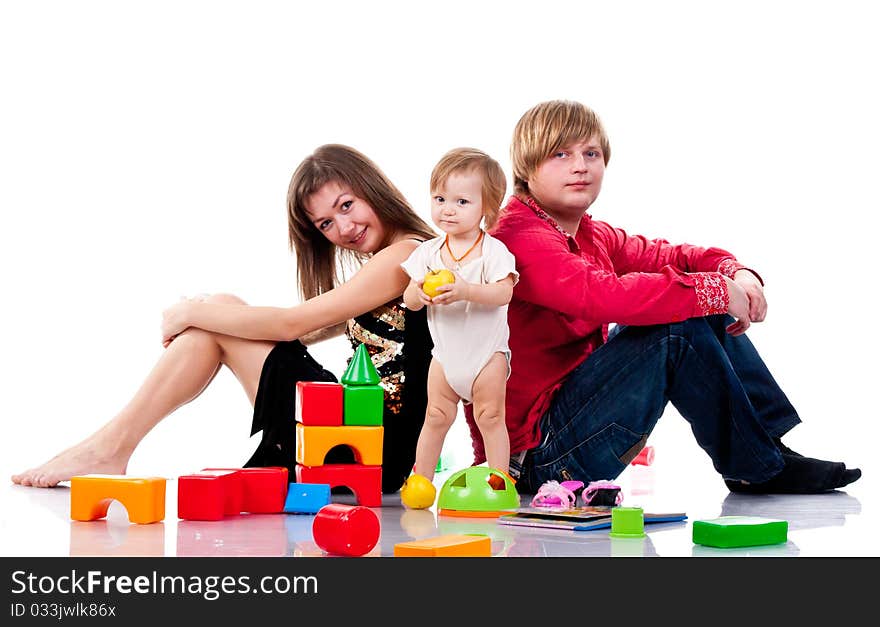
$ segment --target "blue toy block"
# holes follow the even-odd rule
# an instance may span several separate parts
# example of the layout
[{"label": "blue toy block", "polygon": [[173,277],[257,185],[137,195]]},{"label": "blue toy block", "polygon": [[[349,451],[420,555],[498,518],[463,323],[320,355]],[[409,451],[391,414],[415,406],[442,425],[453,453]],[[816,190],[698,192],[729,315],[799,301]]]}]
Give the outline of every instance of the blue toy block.
[{"label": "blue toy block", "polygon": [[329,484],[290,483],[283,511],[286,513],[301,514],[315,514],[324,506],[330,504],[331,500],[331,489]]}]

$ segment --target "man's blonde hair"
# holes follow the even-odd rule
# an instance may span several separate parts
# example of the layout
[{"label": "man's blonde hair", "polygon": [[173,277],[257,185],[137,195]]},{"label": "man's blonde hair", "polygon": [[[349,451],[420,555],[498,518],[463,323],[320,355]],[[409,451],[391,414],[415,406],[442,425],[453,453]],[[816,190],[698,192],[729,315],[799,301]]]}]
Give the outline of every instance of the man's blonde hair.
[{"label": "man's blonde hair", "polygon": [[599,142],[605,164],[608,164],[610,157],[610,144],[599,117],[593,110],[578,102],[563,100],[554,100],[541,103],[528,110],[519,120],[514,131],[511,147],[511,156],[514,178],[514,191],[518,194],[529,194],[528,181],[542,162],[562,147],[574,142],[588,140],[595,137]]},{"label": "man's blonde hair", "polygon": [[482,176],[482,199],[484,224],[486,229],[492,228],[497,220],[507,187],[507,180],[502,168],[499,163],[484,152],[477,149],[464,147],[452,149],[443,156],[433,169],[430,180],[430,189],[432,193],[442,188],[450,176],[455,173],[469,172],[475,170]]}]

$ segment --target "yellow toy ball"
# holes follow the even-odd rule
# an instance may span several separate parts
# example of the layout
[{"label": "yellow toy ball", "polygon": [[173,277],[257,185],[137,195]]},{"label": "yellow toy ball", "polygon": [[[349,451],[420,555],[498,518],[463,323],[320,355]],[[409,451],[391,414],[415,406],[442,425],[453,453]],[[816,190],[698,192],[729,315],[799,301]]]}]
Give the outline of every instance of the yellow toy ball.
[{"label": "yellow toy ball", "polygon": [[455,277],[453,273],[446,269],[439,270],[431,270],[425,275],[423,283],[423,292],[432,298],[438,295],[437,288],[443,285],[455,282]]},{"label": "yellow toy ball", "polygon": [[412,474],[406,481],[401,489],[401,501],[407,507],[413,509],[422,509],[429,508],[434,502],[436,495],[436,490],[432,482],[422,475],[416,474]]}]

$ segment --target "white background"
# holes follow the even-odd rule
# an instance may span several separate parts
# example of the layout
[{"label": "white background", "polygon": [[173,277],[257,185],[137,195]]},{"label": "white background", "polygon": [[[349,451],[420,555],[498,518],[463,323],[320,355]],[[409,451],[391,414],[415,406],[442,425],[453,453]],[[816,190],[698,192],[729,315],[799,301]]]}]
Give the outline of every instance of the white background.
[{"label": "white background", "polygon": [[[0,13],[0,265],[3,275],[0,470],[6,476],[36,464],[95,430],[125,403],[160,354],[160,311],[184,294],[222,291],[237,294],[252,304],[291,305],[296,302],[295,261],[287,249],[285,198],[289,178],[297,163],[323,142],[352,144],[376,161],[428,220],[428,177],[434,162],[449,148],[466,144],[487,150],[509,170],[508,148],[513,126],[524,111],[544,99],[579,99],[600,113],[612,142],[612,159],[593,215],[635,233],[727,248],[766,279],[770,317],[749,334],[806,422],[792,432],[788,443],[805,453],[871,468],[877,441],[877,181],[880,99],[877,92],[878,24],[867,3],[741,2],[721,6],[714,3],[456,2],[440,3],[96,2],[3,3]],[[207,466],[241,465],[258,442],[248,438],[252,410],[233,376],[224,370],[202,397],[155,428],[134,454],[128,472],[171,477]],[[682,421],[671,408],[652,437],[659,459],[680,459],[692,473],[713,472]],[[342,338],[317,346],[315,355],[339,375],[348,349]],[[459,429],[450,454],[458,465],[470,464],[469,446]]]}]

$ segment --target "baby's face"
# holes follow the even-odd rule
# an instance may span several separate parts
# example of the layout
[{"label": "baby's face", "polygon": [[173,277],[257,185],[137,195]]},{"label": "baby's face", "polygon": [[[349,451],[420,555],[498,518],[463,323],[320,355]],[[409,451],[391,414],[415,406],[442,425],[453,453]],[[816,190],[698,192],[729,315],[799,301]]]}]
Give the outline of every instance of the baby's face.
[{"label": "baby's face", "polygon": [[432,190],[432,221],[444,232],[451,235],[463,235],[478,230],[483,215],[482,190],[482,176],[476,171],[468,172],[453,172],[439,189]]}]

